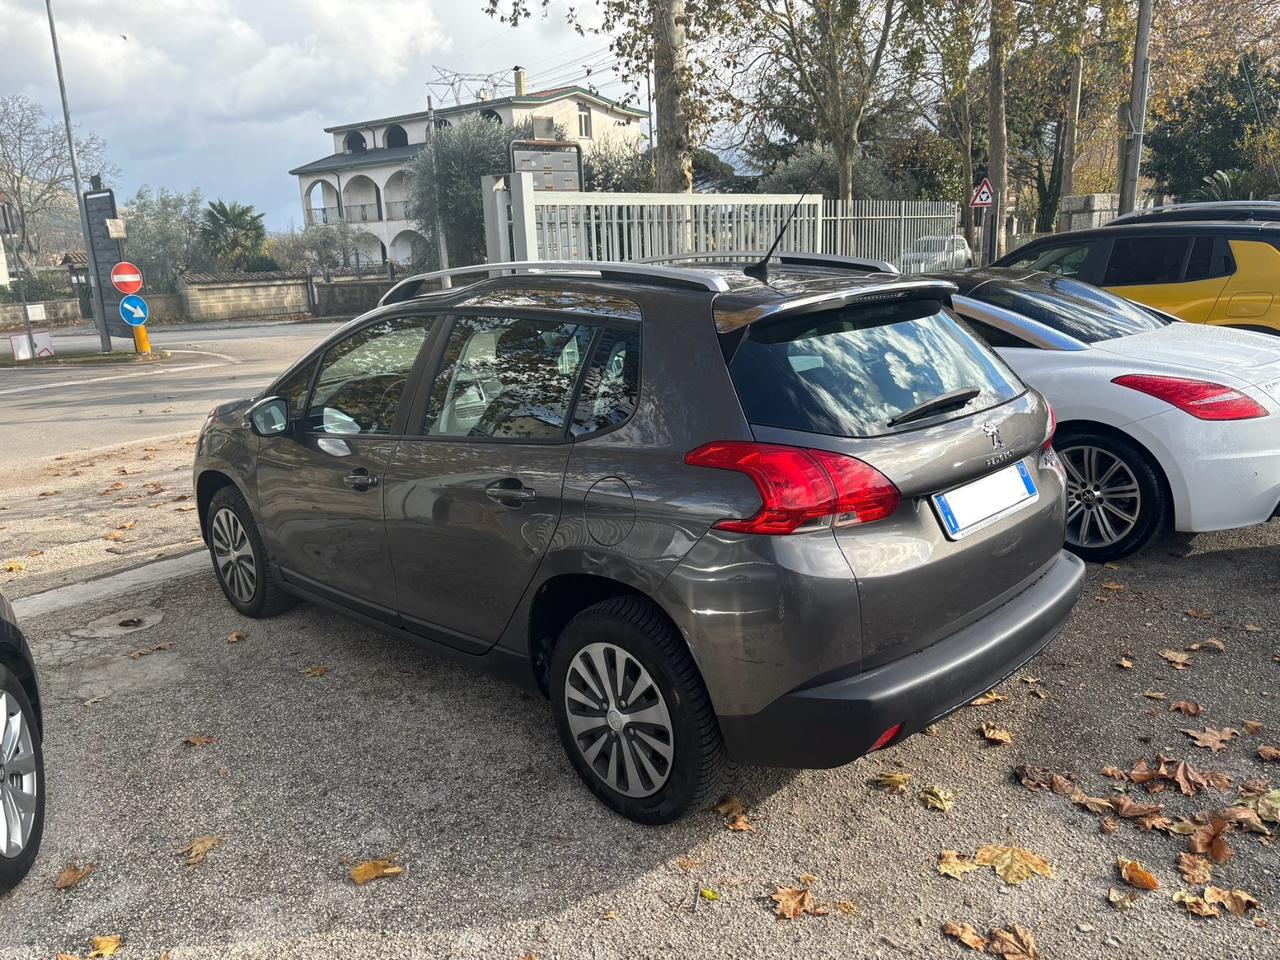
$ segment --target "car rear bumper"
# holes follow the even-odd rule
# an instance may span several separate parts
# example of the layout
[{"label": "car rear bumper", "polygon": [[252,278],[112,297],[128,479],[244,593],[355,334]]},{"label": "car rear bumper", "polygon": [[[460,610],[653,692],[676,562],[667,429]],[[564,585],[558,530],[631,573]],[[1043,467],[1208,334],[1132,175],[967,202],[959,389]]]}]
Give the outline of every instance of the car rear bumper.
[{"label": "car rear bumper", "polygon": [[1064,551],[1046,566],[1042,575],[1020,593],[989,614],[930,647],[856,676],[792,691],[756,714],[718,717],[731,756],[737,762],[750,765],[815,768],[839,766],[861,757],[893,724],[903,725],[891,742],[899,741],[959,708],[1013,673],[1059,635],[1082,589],[1084,563]]}]

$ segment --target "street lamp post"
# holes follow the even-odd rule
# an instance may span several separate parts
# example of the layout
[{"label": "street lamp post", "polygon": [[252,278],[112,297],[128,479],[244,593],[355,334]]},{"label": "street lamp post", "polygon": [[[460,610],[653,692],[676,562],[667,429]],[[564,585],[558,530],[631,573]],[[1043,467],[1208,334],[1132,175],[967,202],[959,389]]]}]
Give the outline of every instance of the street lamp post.
[{"label": "street lamp post", "polygon": [[90,300],[99,334],[102,353],[109,353],[112,348],[110,334],[107,327],[102,295],[99,286],[99,279],[96,259],[91,239],[87,212],[84,200],[77,159],[69,104],[61,61],[52,0],[46,0],[46,4],[58,83],[60,92],[69,151],[69,156],[88,265],[88,277],[90,285]]}]

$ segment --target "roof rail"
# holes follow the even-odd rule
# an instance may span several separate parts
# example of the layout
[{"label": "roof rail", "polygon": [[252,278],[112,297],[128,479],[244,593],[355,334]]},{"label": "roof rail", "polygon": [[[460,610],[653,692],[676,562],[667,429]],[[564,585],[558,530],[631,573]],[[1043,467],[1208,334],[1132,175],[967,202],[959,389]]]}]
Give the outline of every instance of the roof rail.
[{"label": "roof rail", "polygon": [[[897,267],[883,260],[803,252],[784,252],[774,252],[773,258],[784,264],[807,266],[819,266],[895,274],[900,273]],[[656,263],[701,260],[717,261],[760,260],[764,255],[763,251],[706,251],[694,253],[674,254],[646,259],[642,263]]]},{"label": "roof rail", "polygon": [[428,281],[468,274],[482,273],[503,275],[522,272],[558,276],[592,274],[607,277],[704,290],[715,293],[727,292],[730,288],[723,278],[711,272],[687,268],[672,268],[643,263],[630,263],[606,261],[514,261],[472,265],[414,275],[406,278],[395,285],[380,298],[379,305],[393,304],[411,299],[422,294],[422,285]]}]

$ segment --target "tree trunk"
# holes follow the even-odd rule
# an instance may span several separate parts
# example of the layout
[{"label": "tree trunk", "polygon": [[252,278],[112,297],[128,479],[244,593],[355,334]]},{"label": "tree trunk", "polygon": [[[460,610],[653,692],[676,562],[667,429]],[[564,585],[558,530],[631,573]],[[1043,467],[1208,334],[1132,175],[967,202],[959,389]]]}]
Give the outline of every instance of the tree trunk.
[{"label": "tree trunk", "polygon": [[656,123],[655,128],[657,189],[661,192],[692,192],[692,150],[685,95],[688,78],[686,0],[652,0],[653,30],[653,51]]},{"label": "tree trunk", "polygon": [[999,258],[1004,252],[1004,214],[1008,203],[1007,144],[1005,97],[1005,69],[1008,38],[1005,32],[1012,27],[1014,17],[1013,0],[992,0],[989,42],[989,153],[988,174],[992,187],[994,199],[988,231],[995,231],[994,241],[988,237],[986,247],[991,259]]},{"label": "tree trunk", "polygon": [[1083,52],[1076,55],[1073,61],[1067,103],[1066,120],[1063,134],[1062,157],[1061,196],[1072,196],[1074,189],[1074,167],[1078,127],[1080,114],[1083,61]]},{"label": "tree trunk", "polygon": [[974,180],[975,175],[973,159],[973,137],[972,124],[968,100],[968,90],[964,94],[966,99],[962,109],[961,127],[962,153],[961,159],[962,167],[963,189],[966,196],[961,198],[962,208],[962,222],[965,239],[969,249],[976,251],[975,234],[975,212],[968,202],[968,196],[976,187]]},{"label": "tree trunk", "polygon": [[852,202],[853,196],[853,174],[857,147],[845,141],[839,141],[832,144],[833,152],[837,167],[837,187],[840,200],[846,205]]}]

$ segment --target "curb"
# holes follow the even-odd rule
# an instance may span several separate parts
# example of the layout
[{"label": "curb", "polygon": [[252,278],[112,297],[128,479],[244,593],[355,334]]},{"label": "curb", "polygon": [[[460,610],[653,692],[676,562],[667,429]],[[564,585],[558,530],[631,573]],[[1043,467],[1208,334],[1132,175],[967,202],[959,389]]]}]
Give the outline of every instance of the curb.
[{"label": "curb", "polygon": [[83,582],[59,587],[13,600],[12,605],[17,615],[25,619],[38,617],[182,577],[192,576],[210,569],[206,550],[202,547],[188,553],[143,564]]}]

